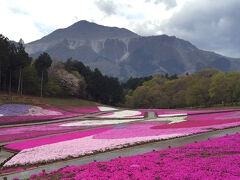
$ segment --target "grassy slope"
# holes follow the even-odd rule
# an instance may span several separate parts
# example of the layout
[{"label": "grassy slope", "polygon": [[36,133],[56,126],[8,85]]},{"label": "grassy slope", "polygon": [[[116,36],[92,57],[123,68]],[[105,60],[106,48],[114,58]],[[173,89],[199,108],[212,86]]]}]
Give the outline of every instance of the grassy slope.
[{"label": "grassy slope", "polygon": [[[58,105],[63,105],[82,106],[87,106],[96,105],[97,103],[95,102],[84,100],[76,98],[63,98],[43,97],[43,98],[36,96],[31,96],[27,95],[21,96],[17,96],[16,94],[12,94],[10,97],[7,93],[4,93],[0,92],[0,105],[3,104],[13,103],[18,104],[39,104]],[[179,110],[207,110],[226,109],[240,109],[240,106],[235,105],[231,105],[223,106],[221,103],[220,105],[216,105],[211,107],[195,107],[189,108],[191,107],[183,108],[179,108]]]},{"label": "grassy slope", "polygon": [[23,95],[25,96],[17,96],[16,94],[12,94],[12,96],[9,96],[8,94],[0,92],[0,105],[3,104],[13,103],[20,104],[40,104],[59,105],[63,105],[82,106],[87,106],[96,105],[96,103],[91,101],[84,100],[76,98],[54,98],[46,97],[40,98],[42,97]]}]

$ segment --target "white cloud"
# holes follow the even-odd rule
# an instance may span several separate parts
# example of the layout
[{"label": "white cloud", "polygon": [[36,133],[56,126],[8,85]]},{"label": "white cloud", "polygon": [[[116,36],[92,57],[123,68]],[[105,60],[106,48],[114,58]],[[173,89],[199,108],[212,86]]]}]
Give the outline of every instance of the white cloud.
[{"label": "white cloud", "polygon": [[100,1],[98,0],[87,1],[71,0],[21,0],[0,0],[1,7],[0,8],[0,19],[1,23],[0,32],[11,39],[18,41],[21,37],[26,42],[32,41],[38,39],[56,29],[60,28],[64,28],[80,20],[86,20],[109,26],[114,26],[127,28],[142,35],[155,34],[162,32],[159,30],[154,30],[156,26],[159,26],[162,20],[170,17],[173,11],[172,9],[167,11],[163,3],[147,2],[144,0],[130,0],[132,1],[124,0],[119,1],[109,0]]},{"label": "white cloud", "polygon": [[239,35],[240,21],[239,22],[240,14],[240,0],[202,0],[200,1],[190,1],[183,6],[180,11],[173,14],[171,18],[164,22],[162,28],[163,32],[171,35],[175,35],[183,39],[185,39],[191,42],[201,49],[210,50],[232,57],[240,57],[240,39]]},{"label": "white cloud", "polygon": [[[110,26],[123,27],[142,35],[158,35],[164,33],[182,38],[191,42],[201,48],[208,50],[213,50],[229,56],[239,56],[239,41],[237,29],[239,29],[239,25],[238,21],[240,2],[239,0],[186,0],[123,0],[119,1],[115,0],[91,0],[87,1],[79,0],[0,0],[0,33],[12,40],[18,41],[21,37],[26,43],[40,38],[56,29],[67,27],[79,20],[85,20],[103,25]],[[218,23],[214,24],[215,20],[220,19]]]},{"label": "white cloud", "polygon": [[30,41],[34,39],[42,37],[43,35],[35,26],[32,17],[28,16],[27,14],[16,12],[15,13],[11,10],[8,8],[6,8],[7,4],[3,1],[0,1],[1,4],[0,9],[0,20],[1,24],[0,29],[0,33],[8,37],[9,39],[17,41],[21,38],[22,38],[26,41]]}]

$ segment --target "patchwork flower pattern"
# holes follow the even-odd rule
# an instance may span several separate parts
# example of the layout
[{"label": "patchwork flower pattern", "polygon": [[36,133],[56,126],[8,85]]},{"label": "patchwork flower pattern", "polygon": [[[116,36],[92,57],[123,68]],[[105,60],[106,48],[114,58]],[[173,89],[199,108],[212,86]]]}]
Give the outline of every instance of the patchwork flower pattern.
[{"label": "patchwork flower pattern", "polygon": [[163,179],[235,179],[239,179],[240,171],[240,134],[235,134],[209,140],[202,142],[187,145],[175,148],[146,153],[146,154],[122,158],[118,158],[104,162],[95,162],[81,166],[73,166],[63,167],[56,171],[53,171],[49,173],[41,173],[32,175],[30,179],[35,179],[50,178],[58,177],[62,179],[71,177],[71,179],[146,179],[150,180]]},{"label": "patchwork flower pattern", "polygon": [[[14,167],[27,165],[32,165],[44,162],[50,162],[70,158],[74,158],[98,152],[103,152],[108,150],[117,149],[133,145],[173,138],[190,135],[192,134],[210,131],[214,129],[221,129],[240,125],[239,111],[230,110],[234,112],[228,112],[229,110],[221,110],[211,111],[210,114],[203,114],[210,111],[176,111],[148,110],[151,112],[161,112],[157,118],[149,120],[147,119],[133,119],[130,117],[141,117],[147,110],[120,110],[104,114],[108,118],[104,119],[104,115],[97,119],[90,119],[83,121],[76,121],[50,124],[41,126],[46,129],[46,133],[52,130],[56,132],[67,132],[69,133],[58,135],[54,135],[50,137],[43,137],[32,140],[27,140],[6,145],[4,147],[9,149],[21,151],[4,164],[4,167]],[[31,128],[32,128],[32,135],[29,137],[37,137],[37,133],[41,133],[39,136],[43,135],[43,132],[37,132],[37,128],[33,126],[31,127],[22,127],[16,128],[15,133],[19,132],[20,135],[24,130],[26,128],[26,133],[31,134]],[[57,109],[55,111],[64,114],[59,116],[71,114],[72,113]],[[55,109],[47,106],[38,106],[53,112]],[[131,168],[137,168],[142,166],[135,163],[130,165]],[[78,132],[68,132],[70,131],[83,128],[83,130]],[[107,119],[110,117],[127,118],[125,119]],[[84,127],[93,127],[96,129],[84,130]],[[0,138],[3,131],[0,130]],[[100,128],[98,127],[104,125],[108,125]],[[8,128],[10,135],[11,130]],[[36,116],[28,116],[32,118]],[[48,117],[47,115],[42,117]]]}]

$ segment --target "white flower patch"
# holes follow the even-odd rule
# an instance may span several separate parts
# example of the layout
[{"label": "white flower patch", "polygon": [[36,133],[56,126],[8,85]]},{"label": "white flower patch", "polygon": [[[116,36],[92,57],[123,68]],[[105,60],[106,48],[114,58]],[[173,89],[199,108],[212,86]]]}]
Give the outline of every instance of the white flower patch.
[{"label": "white flower patch", "polygon": [[38,116],[53,115],[62,115],[62,113],[60,112],[50,110],[44,109],[40,107],[35,106],[31,106],[29,109],[29,112],[23,115],[26,116]]},{"label": "white flower patch", "polygon": [[172,117],[174,116],[170,117],[172,116],[159,118],[155,119],[147,120],[148,121],[172,121],[168,124],[180,123],[181,122],[188,121],[184,119],[188,116],[186,116],[180,115],[182,116],[178,116]]},{"label": "white flower patch", "polygon": [[98,109],[101,111],[112,111],[119,110],[115,108],[102,106],[98,106]]},{"label": "white flower patch", "polygon": [[2,114],[0,114],[0,117],[4,115]]},{"label": "white flower patch", "polygon": [[62,124],[59,126],[81,126],[96,125],[106,125],[115,124],[126,123],[134,121],[143,120],[141,119],[130,119],[126,120],[92,120],[82,121],[70,123]]},{"label": "white flower patch", "polygon": [[187,114],[183,113],[185,114],[166,114],[158,115],[158,117],[169,117],[182,116],[187,116]]},{"label": "white flower patch", "polygon": [[[134,118],[139,117],[136,115],[141,115],[141,112],[140,111],[128,110],[124,110],[122,111],[114,112],[113,114],[104,116],[103,114],[103,116],[99,116],[99,118],[127,118],[125,117],[130,118]],[[129,116],[137,116],[135,117],[127,117]]]},{"label": "white flower patch", "polygon": [[18,153],[18,154],[14,156],[7,162],[2,166],[6,167],[11,166],[31,164],[51,161],[63,159],[70,157],[78,157],[82,155],[92,154],[96,151],[104,151],[113,149],[117,148],[119,149],[123,147],[127,147],[127,146],[142,142],[147,142],[151,140],[156,140],[167,139],[180,136],[187,135],[187,133],[183,134],[182,132],[178,134],[172,134],[152,136],[140,137],[127,138],[119,139],[94,139],[94,136],[89,136],[81,138],[50,144],[40,146],[23,150]]}]

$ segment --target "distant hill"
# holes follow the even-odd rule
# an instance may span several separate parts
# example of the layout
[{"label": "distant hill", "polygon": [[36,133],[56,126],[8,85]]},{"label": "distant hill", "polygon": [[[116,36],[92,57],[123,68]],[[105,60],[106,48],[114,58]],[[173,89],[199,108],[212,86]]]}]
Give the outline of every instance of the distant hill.
[{"label": "distant hill", "polygon": [[26,44],[26,50],[32,57],[36,57],[44,51],[49,53],[50,55],[59,57],[61,60],[65,61],[71,57],[76,60],[81,61],[92,68],[98,68],[105,74],[112,76],[118,77],[123,80],[131,77],[136,77],[147,76],[157,72],[169,73],[172,74],[176,73],[179,74],[189,72],[195,72],[204,68],[217,68],[223,71],[236,70],[240,70],[240,59],[235,59],[223,56],[212,52],[200,50],[189,42],[175,37],[165,35],[144,37],[140,36],[135,33],[123,28],[109,27],[100,25],[86,21],[80,21],[64,29],[59,29],[44,37],[36,41]]}]

